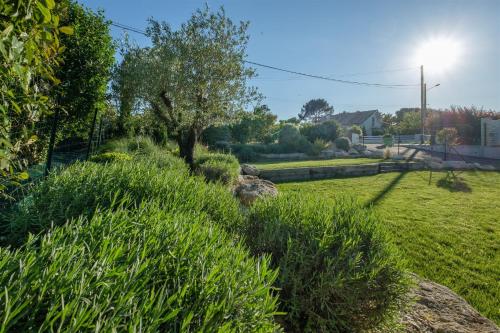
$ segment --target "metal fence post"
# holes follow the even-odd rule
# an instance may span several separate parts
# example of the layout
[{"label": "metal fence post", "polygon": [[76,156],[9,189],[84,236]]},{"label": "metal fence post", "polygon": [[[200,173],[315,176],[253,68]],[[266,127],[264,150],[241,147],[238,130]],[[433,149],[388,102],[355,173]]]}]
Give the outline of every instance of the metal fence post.
[{"label": "metal fence post", "polygon": [[44,173],[46,177],[49,173],[51,168],[52,162],[53,151],[55,143],[55,138],[57,129],[57,125],[59,116],[59,107],[56,107],[56,108],[52,124],[51,133],[49,143],[46,165]]},{"label": "metal fence post", "polygon": [[89,135],[87,150],[86,156],[85,160],[88,160],[89,156],[90,156],[92,140],[94,131],[95,129],[96,121],[98,110],[99,109],[95,108],[92,124]]}]

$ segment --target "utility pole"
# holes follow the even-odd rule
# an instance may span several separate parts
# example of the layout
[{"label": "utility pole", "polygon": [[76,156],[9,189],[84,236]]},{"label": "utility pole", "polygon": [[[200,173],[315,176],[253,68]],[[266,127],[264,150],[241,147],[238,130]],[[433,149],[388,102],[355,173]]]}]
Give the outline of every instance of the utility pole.
[{"label": "utility pole", "polygon": [[424,114],[426,106],[425,95],[425,89],[426,89],[424,81],[424,72],[423,65],[420,66],[421,76],[421,144],[425,143],[424,142]]}]

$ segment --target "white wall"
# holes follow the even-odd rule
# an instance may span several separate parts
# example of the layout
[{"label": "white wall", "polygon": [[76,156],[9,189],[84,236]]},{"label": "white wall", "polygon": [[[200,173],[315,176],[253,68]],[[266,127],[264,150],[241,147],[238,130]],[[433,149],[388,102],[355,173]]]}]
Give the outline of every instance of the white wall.
[{"label": "white wall", "polygon": [[[448,149],[449,154],[454,154],[457,152],[461,155],[465,156],[474,157],[485,158],[496,159],[500,160],[500,146],[494,147],[483,146],[475,145],[455,145],[452,149]],[[444,152],[444,145],[425,146],[415,145],[415,147],[421,149],[430,151],[439,152]],[[413,145],[409,145],[407,146],[413,147]]]},{"label": "white wall", "polygon": [[491,147],[500,147],[500,120],[494,120],[487,118],[481,118],[481,145]]},{"label": "white wall", "polygon": [[[371,116],[362,123],[361,127],[364,127],[366,130],[366,134],[369,136],[373,135],[373,131],[371,131],[375,128],[382,128],[382,124],[381,122],[376,115],[377,114],[372,114]],[[375,119],[373,123],[373,127],[372,124],[372,119]]]}]

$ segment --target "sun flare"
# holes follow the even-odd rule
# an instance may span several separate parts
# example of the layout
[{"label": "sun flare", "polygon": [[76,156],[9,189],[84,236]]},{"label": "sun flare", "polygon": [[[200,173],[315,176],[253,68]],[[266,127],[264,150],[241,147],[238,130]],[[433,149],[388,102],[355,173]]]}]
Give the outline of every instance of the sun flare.
[{"label": "sun flare", "polygon": [[416,65],[423,65],[428,70],[442,72],[446,71],[454,67],[458,63],[463,52],[462,44],[457,39],[450,37],[434,37],[422,43],[416,50],[414,61]]}]

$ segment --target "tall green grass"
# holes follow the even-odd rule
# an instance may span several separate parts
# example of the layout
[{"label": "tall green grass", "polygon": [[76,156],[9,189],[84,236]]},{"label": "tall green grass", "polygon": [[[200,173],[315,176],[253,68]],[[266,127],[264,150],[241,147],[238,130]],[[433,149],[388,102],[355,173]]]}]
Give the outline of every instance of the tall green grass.
[{"label": "tall green grass", "polygon": [[240,173],[240,166],[238,160],[233,155],[221,153],[205,153],[200,156],[197,156],[195,160],[195,168],[197,173],[204,176],[208,181],[217,182],[228,185],[235,183]]},{"label": "tall green grass", "polygon": [[[317,201],[307,197],[287,196],[259,201],[245,215],[225,185],[208,183],[202,177],[192,176],[183,161],[156,147],[151,150],[140,148],[131,161],[119,161],[105,164],[79,163],[51,176],[35,187],[32,194],[18,204],[8,223],[8,242],[19,250],[2,250],[0,280],[7,288],[0,295],[7,305],[0,314],[9,327],[21,330],[29,326],[49,330],[57,323],[70,330],[139,330],[135,325],[141,322],[153,331],[243,331],[256,332],[276,329],[271,319],[276,300],[268,295],[276,273],[269,270],[267,259],[248,259],[237,240],[242,239],[256,258],[271,258],[269,265],[278,271],[278,278],[273,285],[279,289],[280,310],[287,313],[277,319],[290,332],[308,331],[331,332],[360,331],[389,323],[401,305],[407,287],[400,261],[371,212],[346,199],[333,202]],[[231,165],[234,158],[220,153],[206,157],[198,155],[198,163],[203,164],[211,160]],[[173,284],[176,294],[172,304],[161,287],[162,281]],[[26,299],[36,304],[35,311],[30,311]],[[29,240],[28,233],[42,234]],[[172,260],[175,266],[169,266],[162,260]],[[169,269],[154,272],[163,265]],[[124,140],[117,147],[130,145]]]},{"label": "tall green grass", "polygon": [[77,163],[56,174],[52,175],[34,188],[30,196],[21,201],[10,215],[10,220],[5,230],[7,242],[13,245],[20,245],[29,233],[38,233],[48,229],[53,225],[62,225],[68,220],[82,215],[90,218],[97,206],[109,207],[113,201],[129,196],[135,204],[145,200],[158,199],[161,203],[164,210],[172,212],[187,212],[198,215],[204,215],[232,231],[237,230],[243,222],[238,203],[224,186],[216,184],[208,184],[200,177],[190,177],[186,168],[164,168],[156,159],[149,160],[144,158],[132,161],[103,164],[89,163]]},{"label": "tall green grass", "polygon": [[144,203],[133,211],[121,208],[98,212],[89,220],[83,217],[73,220],[63,227],[55,228],[39,239],[32,238],[19,250],[0,249],[0,332],[56,331],[61,332],[274,332],[279,329],[273,319],[277,300],[271,293],[271,287],[277,272],[268,269],[268,258],[252,259],[244,248],[234,241],[219,227],[198,214],[174,213],[164,210],[161,201]]},{"label": "tall green grass", "polygon": [[287,313],[283,322],[286,330],[292,332],[355,332],[391,324],[406,299],[407,285],[404,271],[399,257],[380,228],[378,218],[349,198],[340,198],[334,202],[322,201],[307,196],[289,195],[281,195],[276,199],[259,200],[250,208],[249,221],[246,232],[247,243],[254,255],[271,254],[273,267],[279,268],[279,276],[276,285],[280,290],[281,310]]}]

